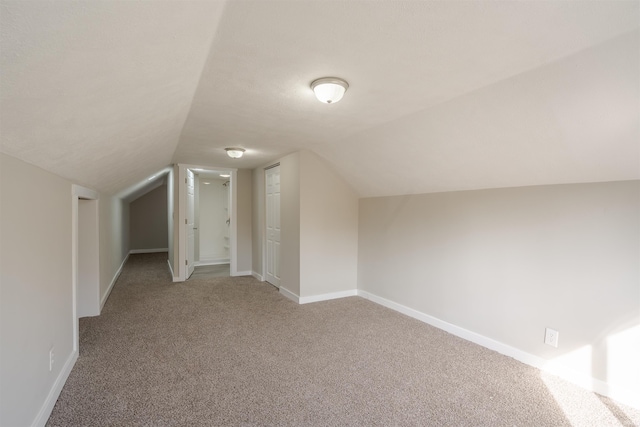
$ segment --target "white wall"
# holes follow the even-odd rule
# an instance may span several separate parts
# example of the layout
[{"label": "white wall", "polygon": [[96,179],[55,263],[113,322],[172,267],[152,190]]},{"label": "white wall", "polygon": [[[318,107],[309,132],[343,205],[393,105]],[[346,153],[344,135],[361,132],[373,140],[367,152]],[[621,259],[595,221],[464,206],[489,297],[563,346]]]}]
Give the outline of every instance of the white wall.
[{"label": "white wall", "polygon": [[196,223],[198,228],[197,233],[199,237],[195,243],[199,243],[196,260],[203,264],[217,262],[229,261],[229,227],[226,222],[229,217],[229,187],[222,186],[228,180],[202,177],[198,176],[196,188]]},{"label": "white wall", "polygon": [[[640,371],[637,362],[640,358],[640,181],[546,186],[360,199],[358,284],[360,289],[518,349],[604,382],[618,391],[625,390],[640,395]],[[545,326],[560,331],[560,344],[557,349],[543,344]]]},{"label": "white wall", "polygon": [[158,187],[130,203],[129,207],[130,213],[130,247],[132,250],[137,249],[162,249],[168,247],[168,226],[167,189],[164,185]]},{"label": "white wall", "polygon": [[357,288],[358,221],[358,197],[354,190],[321,158],[309,151],[301,151],[300,156],[300,267],[301,284],[299,296],[304,297],[354,290]]},{"label": "white wall", "polygon": [[[4,426],[27,426],[33,423],[62,371],[65,363],[73,363],[72,273],[71,182],[4,154],[0,154],[0,327],[0,424]],[[52,373],[48,368],[50,347],[55,346],[55,363]]]}]

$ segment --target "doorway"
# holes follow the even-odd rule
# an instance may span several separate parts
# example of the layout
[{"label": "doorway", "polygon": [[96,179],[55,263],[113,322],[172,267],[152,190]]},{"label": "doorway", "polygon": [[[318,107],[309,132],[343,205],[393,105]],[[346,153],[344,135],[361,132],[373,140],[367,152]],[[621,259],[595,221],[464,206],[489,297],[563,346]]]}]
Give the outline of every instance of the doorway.
[{"label": "doorway", "polygon": [[78,319],[82,317],[99,315],[101,310],[99,274],[99,209],[98,192],[73,184],[72,189],[72,287],[73,301],[72,305],[73,317],[73,344],[75,353],[79,350],[79,324]]},{"label": "doorway", "polygon": [[266,281],[279,288],[281,279],[280,275],[281,253],[281,226],[280,203],[280,164],[269,167],[265,171],[265,200],[266,204],[265,208],[266,214]]},{"label": "doorway", "polygon": [[209,172],[196,173],[195,218],[195,254],[196,266],[212,266],[224,264],[229,265],[230,261],[230,218],[229,214],[230,198],[230,175]]},{"label": "doorway", "polygon": [[237,276],[237,232],[236,217],[237,191],[235,187],[236,169],[231,169],[185,165],[178,164],[178,214],[177,218],[178,245],[174,263],[174,281],[183,281],[188,279],[195,270],[196,274],[201,267],[226,264],[230,276]]}]

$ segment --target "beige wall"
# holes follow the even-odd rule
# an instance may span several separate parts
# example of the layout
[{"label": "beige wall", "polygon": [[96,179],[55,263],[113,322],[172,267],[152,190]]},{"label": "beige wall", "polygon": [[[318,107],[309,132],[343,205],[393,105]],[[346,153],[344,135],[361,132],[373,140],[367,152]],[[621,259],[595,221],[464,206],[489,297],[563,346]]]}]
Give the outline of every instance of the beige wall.
[{"label": "beige wall", "polygon": [[[73,339],[72,238],[72,182],[4,154],[0,154],[0,335],[2,343],[0,350],[0,375],[2,382],[0,389],[0,425],[31,425],[40,411],[53,404],[47,398],[66,365],[72,366],[74,358]],[[115,197],[99,194],[99,230],[100,298],[104,301],[115,276],[129,251],[128,236],[128,204]],[[55,362],[52,372],[48,370],[49,349],[54,346]]]},{"label": "beige wall", "polygon": [[130,203],[129,207],[130,213],[130,249],[155,249],[168,248],[167,197],[167,188],[163,185],[153,190]]},{"label": "beige wall", "polygon": [[[300,157],[298,152],[280,159],[281,212],[281,286],[296,295],[300,295],[300,177]],[[264,194],[264,171],[262,171],[262,190]]]},{"label": "beige wall", "polygon": [[[6,155],[0,154],[0,333],[2,344],[0,348],[0,375],[2,382],[0,389],[0,426],[26,426],[31,424],[44,403],[64,365],[73,355],[72,312],[72,265],[71,261],[72,241],[72,203],[71,182]],[[56,362],[52,373],[48,368],[48,356],[51,346],[55,346]]]},{"label": "beige wall", "polygon": [[99,237],[100,255],[100,289],[101,301],[104,302],[113,283],[113,279],[121,267],[130,249],[129,244],[129,204],[119,198],[107,195],[101,194],[99,201],[100,213],[99,211],[100,233]]},{"label": "beige wall", "polygon": [[300,156],[300,269],[301,283],[299,296],[304,297],[357,289],[358,220],[358,197],[354,190],[321,158],[309,151],[301,151]]},{"label": "beige wall", "polygon": [[264,213],[265,195],[264,168],[280,162],[281,202],[281,287],[301,297],[305,297],[357,289],[357,265],[358,201],[356,194],[319,156],[307,151],[300,151],[273,161],[253,171],[254,196],[253,201],[253,271],[263,276],[265,218]]},{"label": "beige wall", "polygon": [[263,236],[265,220],[265,192],[264,169],[261,167],[253,170],[251,175],[252,183],[252,213],[251,217],[252,231],[251,235],[252,243],[252,273],[257,277],[263,277],[263,252],[264,236]]},{"label": "beige wall", "polygon": [[238,189],[237,196],[237,219],[238,223],[237,234],[237,244],[238,248],[237,255],[237,269],[239,273],[251,274],[252,270],[252,193],[252,171],[249,169],[238,169],[236,176]]},{"label": "beige wall", "polygon": [[[360,208],[358,284],[361,289],[547,360],[555,360],[614,386],[640,391],[637,362],[640,358],[640,344],[637,331],[640,324],[640,181],[532,187],[361,199]],[[560,344],[557,349],[543,344],[545,326],[560,331]],[[615,348],[627,348],[626,355],[614,353],[610,338],[635,330],[628,336],[631,341]],[[611,364],[630,356],[634,365]],[[615,385],[612,381],[614,370],[619,370]]]}]

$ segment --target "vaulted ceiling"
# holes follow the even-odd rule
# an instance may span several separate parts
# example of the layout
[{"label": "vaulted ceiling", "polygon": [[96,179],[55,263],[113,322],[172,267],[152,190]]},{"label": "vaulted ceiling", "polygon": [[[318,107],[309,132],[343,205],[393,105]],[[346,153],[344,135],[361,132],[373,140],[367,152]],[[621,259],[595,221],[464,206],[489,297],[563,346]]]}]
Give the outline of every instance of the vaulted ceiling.
[{"label": "vaulted ceiling", "polygon": [[[0,1],[0,150],[89,187],[114,194],[174,162],[221,167],[253,168],[290,152],[307,148],[325,158],[363,196],[372,196],[544,184],[640,179],[640,1],[313,1],[95,1],[90,2]],[[350,87],[342,101],[331,106],[317,102],[309,86],[313,79],[334,75],[348,80]],[[224,147],[244,146],[247,155],[238,161],[226,158]]]}]

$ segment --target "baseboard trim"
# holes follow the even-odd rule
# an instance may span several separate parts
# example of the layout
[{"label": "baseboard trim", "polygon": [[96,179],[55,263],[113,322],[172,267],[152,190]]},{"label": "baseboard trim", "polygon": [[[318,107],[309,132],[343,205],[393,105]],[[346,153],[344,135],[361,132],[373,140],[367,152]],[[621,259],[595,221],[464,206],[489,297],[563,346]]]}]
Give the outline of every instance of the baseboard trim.
[{"label": "baseboard trim", "polygon": [[300,296],[299,298],[299,296],[283,287],[279,287],[279,291],[282,295],[291,300],[297,303],[299,303]]},{"label": "baseboard trim", "polygon": [[129,251],[129,254],[133,254],[150,253],[155,253],[168,252],[168,248],[154,248],[152,249],[133,249]]},{"label": "baseboard trim", "polygon": [[102,297],[100,303],[100,312],[102,312],[102,310],[114,286],[122,271],[124,266],[126,263],[131,252],[129,252],[125,257],[120,266],[116,272],[110,284],[105,293]]},{"label": "baseboard trim", "polygon": [[202,261],[194,262],[195,267],[196,266],[200,266],[217,265],[230,264],[230,262],[227,258],[227,260],[207,261]]},{"label": "baseboard trim", "polygon": [[554,362],[526,352],[434,317],[363,290],[357,290],[358,295],[373,302],[431,325],[461,338],[515,359],[521,362],[564,379],[590,391],[609,397],[619,402],[635,408],[640,409],[640,394],[627,390],[613,387],[603,381],[567,368]]},{"label": "baseboard trim", "polygon": [[355,289],[351,290],[323,294],[303,297],[299,297],[299,304],[304,304],[324,301],[342,298],[353,296],[357,296],[359,292]]},{"label": "baseboard trim", "polygon": [[234,277],[241,276],[251,276],[252,274],[252,272],[250,271],[237,271],[234,275]]},{"label": "baseboard trim", "polygon": [[32,427],[44,427],[46,424],[51,414],[55,404],[78,358],[78,352],[74,351],[70,355],[64,365],[60,373],[56,379],[51,389],[32,424]]},{"label": "baseboard trim", "polygon": [[251,274],[253,277],[262,282],[264,282],[265,281],[263,276],[258,273],[254,271],[252,271]]}]

